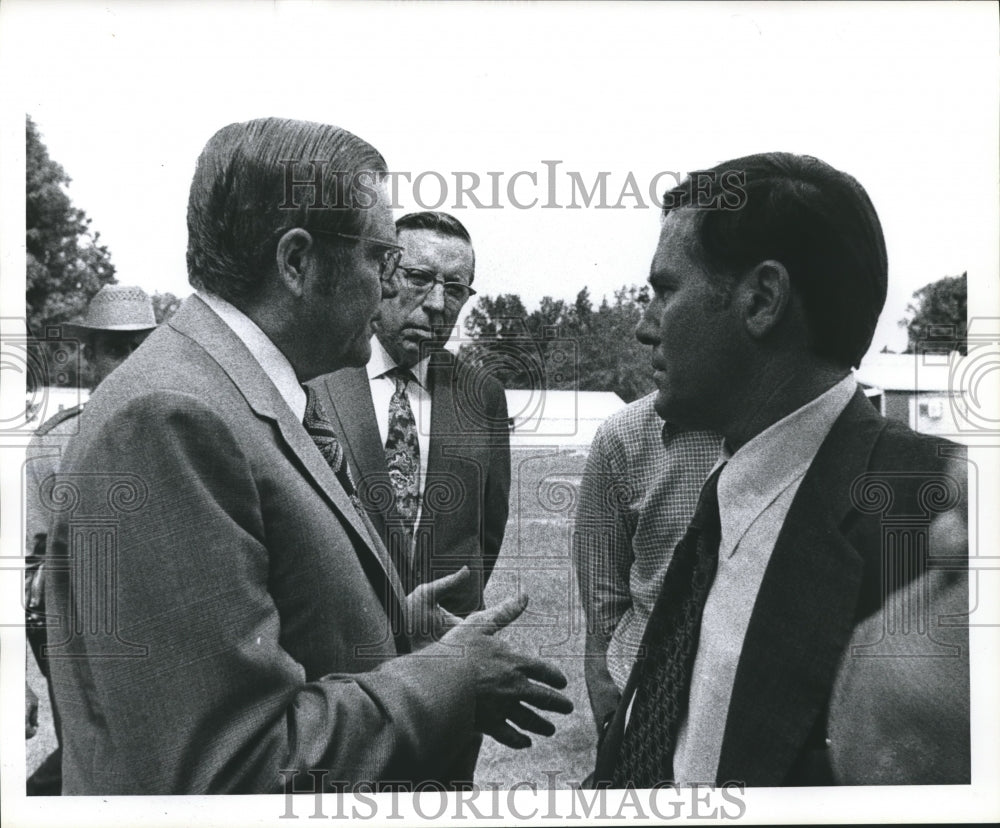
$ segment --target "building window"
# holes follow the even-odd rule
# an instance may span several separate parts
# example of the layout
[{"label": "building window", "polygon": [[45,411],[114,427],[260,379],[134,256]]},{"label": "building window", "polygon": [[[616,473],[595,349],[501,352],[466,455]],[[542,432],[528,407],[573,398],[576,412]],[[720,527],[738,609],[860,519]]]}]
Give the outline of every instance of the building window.
[{"label": "building window", "polygon": [[941,418],[943,414],[943,405],[941,399],[933,399],[919,403],[918,411],[920,416],[936,420]]}]

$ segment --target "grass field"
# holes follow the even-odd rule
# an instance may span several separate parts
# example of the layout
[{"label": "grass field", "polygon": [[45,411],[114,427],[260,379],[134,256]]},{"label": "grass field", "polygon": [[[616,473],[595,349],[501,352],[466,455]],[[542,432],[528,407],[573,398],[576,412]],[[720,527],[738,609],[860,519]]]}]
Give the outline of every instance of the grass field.
[{"label": "grass field", "polygon": [[[533,782],[539,787],[566,787],[570,781],[579,781],[592,770],[596,739],[583,678],[583,622],[569,553],[576,488],[585,462],[585,455],[552,448],[515,449],[512,458],[511,513],[501,554],[485,598],[489,606],[519,592],[527,593],[531,601],[527,612],[502,633],[505,640],[522,652],[538,655],[554,662],[569,678],[567,693],[576,707],[570,715],[553,717],[558,732],[551,738],[534,737],[533,746],[517,752],[486,738],[475,775],[479,784],[507,787],[516,782]],[[28,679],[40,700],[39,733],[26,743],[28,774],[55,748],[47,691],[33,659],[29,659]]]},{"label": "grass field", "polygon": [[39,671],[33,657],[29,657],[27,661],[26,676],[29,684],[37,695],[39,702],[38,731],[32,739],[26,741],[26,774],[28,775],[56,748],[56,743],[52,721],[51,709],[45,680]]},{"label": "grass field", "polygon": [[511,515],[496,571],[486,591],[486,604],[491,605],[521,591],[530,597],[529,609],[505,631],[507,641],[518,650],[552,660],[570,680],[565,693],[573,700],[575,711],[565,716],[552,716],[558,732],[551,738],[533,737],[533,746],[519,752],[485,739],[475,777],[480,785],[497,784],[507,787],[516,782],[533,782],[540,787],[566,787],[570,781],[581,781],[593,768],[596,733],[591,716],[583,676],[584,626],[570,554],[572,520],[578,483],[586,459],[585,455],[548,450],[516,449],[512,457]]}]

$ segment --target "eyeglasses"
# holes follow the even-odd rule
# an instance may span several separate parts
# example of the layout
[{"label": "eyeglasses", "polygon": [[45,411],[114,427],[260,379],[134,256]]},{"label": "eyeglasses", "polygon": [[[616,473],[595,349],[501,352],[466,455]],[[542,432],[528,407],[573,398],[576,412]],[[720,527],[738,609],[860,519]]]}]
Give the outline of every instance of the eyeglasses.
[{"label": "eyeglasses", "polygon": [[316,235],[341,238],[356,241],[367,242],[385,248],[379,259],[379,278],[384,282],[392,278],[398,266],[404,248],[398,244],[382,239],[371,237],[319,230],[309,230],[308,232]]},{"label": "eyeglasses", "polygon": [[466,302],[470,296],[476,295],[476,291],[468,285],[459,282],[447,281],[441,276],[418,268],[409,268],[401,266],[397,266],[398,271],[402,273],[406,285],[416,292],[421,293],[426,293],[432,290],[434,285],[441,284],[443,288],[446,299],[456,304]]}]

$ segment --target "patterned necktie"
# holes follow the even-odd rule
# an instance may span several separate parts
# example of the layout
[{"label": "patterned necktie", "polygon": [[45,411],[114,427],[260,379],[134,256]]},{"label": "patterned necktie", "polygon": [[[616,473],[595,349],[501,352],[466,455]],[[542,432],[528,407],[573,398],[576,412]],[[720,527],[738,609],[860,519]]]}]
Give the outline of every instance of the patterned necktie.
[{"label": "patterned necktie", "polygon": [[694,515],[684,536],[676,547],[645,631],[640,652],[645,654],[637,663],[634,699],[628,724],[612,779],[613,787],[620,788],[629,783],[638,788],[649,788],[658,783],[673,780],[673,758],[679,726],[687,710],[693,666],[697,651],[703,608],[717,568],[721,532],[717,488],[721,467],[712,474],[703,487]]},{"label": "patterned necktie", "polygon": [[[366,530],[373,545],[380,546],[380,541],[360,501],[342,446],[322,405],[312,387],[304,386],[307,393],[307,402],[302,424],[348,495]],[[359,560],[366,575],[374,586],[386,612],[398,653],[403,654],[410,652],[410,644],[405,631],[402,608],[382,566],[371,555],[359,554]]]},{"label": "patterned necktie", "polygon": [[385,456],[388,473],[394,491],[396,510],[407,521],[408,531],[412,535],[420,501],[419,490],[420,450],[415,420],[406,391],[407,383],[415,378],[407,368],[397,367],[386,374],[395,381],[395,390],[391,398],[389,408],[388,434],[385,446]]},{"label": "patterned necktie", "polygon": [[307,400],[303,423],[306,430],[349,497],[359,514],[364,515],[349,467],[344,455],[343,449],[327,415],[313,388],[306,385]]}]

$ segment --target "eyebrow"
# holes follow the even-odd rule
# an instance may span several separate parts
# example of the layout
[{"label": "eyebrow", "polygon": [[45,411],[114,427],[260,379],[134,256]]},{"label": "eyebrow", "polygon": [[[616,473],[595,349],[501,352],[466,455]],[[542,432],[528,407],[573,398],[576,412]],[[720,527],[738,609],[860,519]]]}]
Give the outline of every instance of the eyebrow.
[{"label": "eyebrow", "polygon": [[[413,271],[417,271],[431,275],[439,275],[438,271],[435,271],[431,268],[424,266],[410,266],[400,264],[398,267],[403,270]],[[444,282],[448,284],[464,284],[468,286],[469,283],[462,282],[461,277],[457,277],[451,278],[445,277]]]}]

